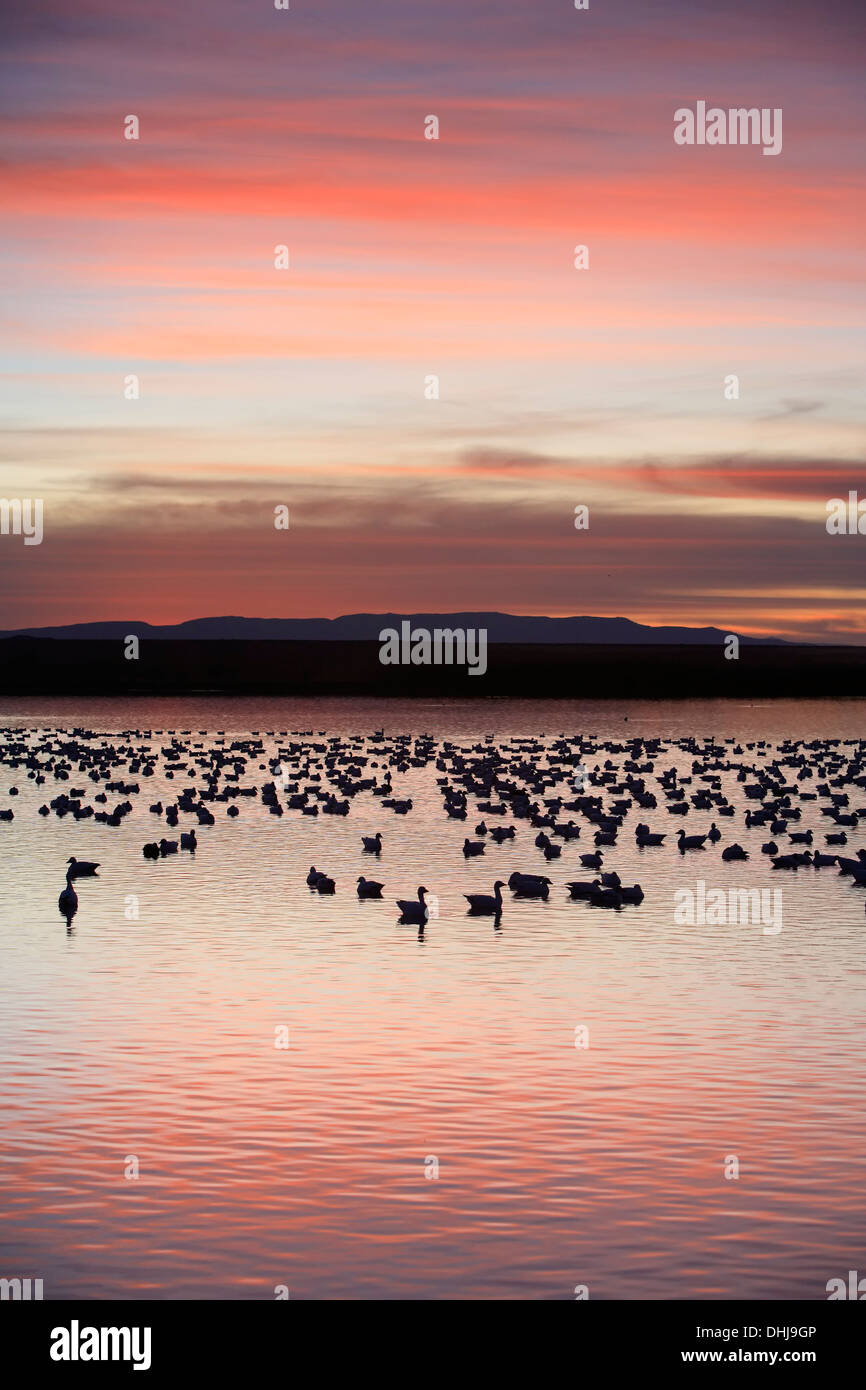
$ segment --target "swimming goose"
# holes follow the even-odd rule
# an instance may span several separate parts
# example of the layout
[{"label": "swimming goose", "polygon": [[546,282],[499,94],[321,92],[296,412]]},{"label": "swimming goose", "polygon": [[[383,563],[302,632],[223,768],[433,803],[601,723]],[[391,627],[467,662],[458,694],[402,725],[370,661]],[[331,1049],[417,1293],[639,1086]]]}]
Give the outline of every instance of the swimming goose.
[{"label": "swimming goose", "polygon": [[598,879],[595,879],[590,882],[582,881],[572,881],[566,885],[572,899],[588,899],[597,891],[601,885]]},{"label": "swimming goose", "polygon": [[501,890],[504,885],[503,881],[497,880],[494,885],[494,896],[479,894],[463,895],[469,904],[469,912],[476,914],[493,914],[500,915],[502,910],[502,895]]},{"label": "swimming goose", "polygon": [[[797,853],[793,855],[779,856],[770,861],[772,870],[790,870],[797,871],[804,861],[803,857]],[[809,860],[804,862],[811,862],[811,856],[809,856]]]},{"label": "swimming goose", "polygon": [[652,833],[639,826],[636,832],[636,843],[639,848],[662,845],[667,835],[661,833]]},{"label": "swimming goose", "polygon": [[592,906],[608,908],[617,908],[621,907],[623,899],[621,893],[618,889],[610,888],[604,888],[598,887],[589,898],[589,901]]},{"label": "swimming goose", "polygon": [[602,868],[603,857],[601,851],[596,851],[595,853],[580,855],[580,863],[585,867],[599,872]]},{"label": "swimming goose", "polygon": [[682,853],[690,849],[703,849],[705,844],[706,836],[686,836],[684,830],[681,829],[678,833],[678,847]]},{"label": "swimming goose", "polygon": [[516,897],[547,900],[549,893],[550,879],[546,876],[522,874],[515,870],[510,876],[508,882],[509,887]]},{"label": "swimming goose", "polygon": [[66,916],[68,921],[78,908],[78,896],[68,880],[67,885],[59,895],[58,906],[60,912]]},{"label": "swimming goose", "polygon": [[463,845],[463,851],[464,857],[478,856],[485,853],[485,844],[481,841],[477,841],[473,842],[466,838]]},{"label": "swimming goose", "polygon": [[359,899],[380,899],[382,895],[383,884],[370,880],[360,875],[357,881],[357,895]]},{"label": "swimming goose", "polygon": [[99,864],[87,861],[77,861],[74,856],[69,858],[67,862],[69,866],[66,877],[68,882],[74,879],[89,876],[96,876]]},{"label": "swimming goose", "polygon": [[750,857],[740,844],[735,843],[725,848],[722,852],[722,858],[725,861],[740,860],[746,860]]},{"label": "swimming goose", "polygon": [[853,859],[841,856],[837,857],[840,875],[852,875],[861,871],[866,867],[862,858],[863,851],[857,850],[857,858]]},{"label": "swimming goose", "polygon": [[320,872],[312,865],[306,877],[306,884],[309,886],[314,888],[320,876]]},{"label": "swimming goose", "polygon": [[424,899],[428,891],[425,886],[420,886],[417,891],[418,895],[417,901],[413,900],[397,900],[397,905],[400,910],[402,919],[406,922],[423,923],[427,921],[427,910]]},{"label": "swimming goose", "polygon": [[617,890],[623,902],[633,903],[638,904],[643,901],[644,895],[642,888],[640,884],[636,884],[629,887],[625,886],[620,886]]},{"label": "swimming goose", "polygon": [[371,837],[362,836],[363,852],[379,854],[382,848],[382,836],[381,832],[376,832],[375,836]]}]

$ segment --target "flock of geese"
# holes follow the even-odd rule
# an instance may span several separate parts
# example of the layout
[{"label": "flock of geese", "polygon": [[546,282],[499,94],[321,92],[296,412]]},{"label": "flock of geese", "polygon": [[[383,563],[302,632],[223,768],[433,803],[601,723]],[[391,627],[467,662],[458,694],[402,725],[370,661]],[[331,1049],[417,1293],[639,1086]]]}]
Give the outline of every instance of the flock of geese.
[{"label": "flock of geese", "polygon": [[[232,823],[247,809],[279,817],[349,816],[355,801],[369,817],[371,804],[402,818],[414,810],[413,797],[400,794],[399,780],[419,769],[433,770],[444,818],[459,821],[482,816],[461,847],[464,861],[483,859],[492,847],[514,842],[533,846],[543,863],[494,879],[492,892],[465,892],[468,914],[501,918],[506,898],[548,900],[554,882],[544,870],[581,840],[592,844],[574,856],[584,875],[563,882],[569,900],[615,910],[644,901],[642,885],[625,883],[605,859],[632,833],[637,851],[686,854],[716,850],[723,862],[747,861],[751,852],[719,826],[766,832],[760,851],[774,871],[835,869],[857,887],[866,887],[866,849],[842,853],[866,812],[866,742],[830,739],[737,742],[733,739],[632,737],[621,741],[579,736],[486,738],[462,743],[427,735],[334,735],[271,730],[234,736],[222,731],[133,730],[111,735],[80,728],[65,730],[6,728],[0,732],[0,761],[15,777],[8,796],[18,798],[20,779],[48,789],[35,814],[119,828],[143,799],[162,828],[179,828],[181,815],[195,823],[172,838],[161,834],[142,845],[143,857],[157,861],[200,849],[197,829],[215,826],[219,814]],[[68,923],[79,908],[76,881],[96,876],[100,864],[69,857],[58,906]],[[425,926],[430,916],[428,887],[420,885],[412,897],[395,899],[401,922]],[[339,891],[335,876],[311,865],[305,880],[311,892],[331,897]],[[359,873],[354,885],[358,900],[382,900],[386,884]],[[380,831],[360,836],[360,853],[380,859],[389,836]],[[668,817],[710,820],[700,833],[673,832]],[[152,802],[143,795],[150,779],[156,777],[160,797]],[[13,809],[5,809],[0,821],[15,821]]]}]

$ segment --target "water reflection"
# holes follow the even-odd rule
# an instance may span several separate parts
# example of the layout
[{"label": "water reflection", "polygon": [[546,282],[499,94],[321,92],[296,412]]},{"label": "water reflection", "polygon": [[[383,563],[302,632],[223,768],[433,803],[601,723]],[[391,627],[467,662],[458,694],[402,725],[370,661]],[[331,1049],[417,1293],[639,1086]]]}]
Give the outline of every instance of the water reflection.
[{"label": "water reflection", "polygon": [[[139,805],[116,826],[38,817],[39,790],[22,779],[14,823],[3,828],[6,891],[0,913],[4,974],[0,1244],[4,1269],[44,1275],[46,1297],[268,1297],[283,1282],[293,1297],[572,1297],[575,1284],[588,1283],[591,1297],[824,1298],[827,1279],[863,1265],[862,1150],[866,1088],[863,1035],[862,895],[832,869],[768,875],[761,826],[745,826],[743,786],[726,778],[738,839],[751,856],[745,864],[675,850],[675,835],[653,848],[624,836],[603,862],[626,886],[641,883],[645,901],[604,912],[570,896],[565,884],[582,881],[585,840],[564,841],[560,860],[546,863],[525,826],[478,858],[463,859],[466,825],[445,816],[431,769],[410,767],[392,783],[412,813],[384,821],[381,806],[362,794],[348,817],[273,816],[253,799],[198,833],[198,853],[142,858],[161,822]],[[360,702],[54,702],[5,704],[3,723],[113,729],[224,729],[226,739],[283,728],[365,734],[378,725],[458,741],[576,731],[621,738],[624,715],[648,737],[861,738],[863,704],[782,703],[761,709],[710,703],[595,706],[497,703],[446,706]],[[674,890],[701,877],[725,887],[784,879],[784,929],[775,937],[737,923],[681,925],[674,920]],[[503,892],[502,914],[470,914],[464,897],[531,870],[551,880],[548,894]],[[80,910],[58,931],[58,878],[70,857],[101,862],[98,882],[76,882]],[[427,884],[438,914],[400,925],[397,905]],[[365,863],[384,886],[382,902],[356,896]],[[174,801],[179,784],[157,774],[145,801]],[[334,895],[311,891],[305,880],[313,863],[335,880]],[[382,852],[371,860],[359,840],[383,829]],[[862,837],[851,828],[845,853],[854,858]]]}]

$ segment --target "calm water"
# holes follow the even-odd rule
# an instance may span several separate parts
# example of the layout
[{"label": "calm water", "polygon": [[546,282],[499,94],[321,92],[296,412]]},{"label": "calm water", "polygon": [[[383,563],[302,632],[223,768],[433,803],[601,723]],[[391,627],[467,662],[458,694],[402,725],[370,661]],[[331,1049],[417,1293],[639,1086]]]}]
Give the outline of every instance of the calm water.
[{"label": "calm water", "polygon": [[[3,854],[0,1275],[43,1277],[46,1298],[272,1298],[279,1283],[295,1298],[570,1298],[579,1283],[595,1298],[825,1298],[826,1280],[866,1266],[864,1199],[864,894],[831,869],[772,875],[758,848],[770,832],[720,820],[724,836],[754,851],[748,864],[721,864],[717,851],[683,859],[671,847],[637,852],[631,826],[640,818],[673,837],[681,822],[660,809],[631,815],[607,864],[645,889],[644,905],[609,913],[568,901],[561,883],[589,876],[576,857],[592,847],[589,827],[548,870],[555,886],[547,903],[507,901],[501,925],[464,915],[463,891],[488,891],[515,868],[544,871],[529,824],[517,821],[517,839],[466,862],[459,849],[481,815],[446,820],[433,764],[394,776],[395,794],[412,796],[415,810],[401,818],[364,792],[347,818],[271,817],[258,800],[240,800],[241,816],[199,831],[199,853],[147,863],[140,846],[167,831],[147,805],[181,791],[184,780],[141,779],[142,793],[120,829],[35,814],[38,804],[87,781],[33,785],[22,772],[0,767],[0,806],[15,806],[15,822],[0,825]],[[207,741],[277,731],[422,733],[466,744],[487,735],[770,739],[863,736],[866,702],[678,703],[247,701],[31,701],[2,702],[0,724],[48,729],[209,731]],[[672,893],[702,877],[710,884],[782,888],[785,925],[777,936],[750,925],[677,926]],[[78,883],[80,907],[69,934],[56,907],[67,857],[101,860],[100,879]],[[411,896],[422,882],[440,899],[425,935],[398,924],[393,898]],[[312,896],[303,879],[311,862],[337,877],[336,897]],[[360,872],[386,882],[385,902],[357,902],[352,886]],[[383,830],[381,860],[360,854],[359,836]],[[691,759],[675,747],[655,764],[689,770]],[[725,773],[722,787],[739,808],[743,787]],[[706,830],[711,815],[691,811],[685,829]],[[814,807],[802,828],[833,829]],[[253,764],[242,781],[260,787],[268,775]],[[726,1156],[738,1157],[740,1179],[725,1180]],[[289,1028],[289,1049],[274,1047],[277,1027]],[[589,1029],[589,1047],[574,1047],[577,1027]],[[427,1178],[424,1161],[436,1157],[439,1178]],[[123,1176],[132,1155],[140,1177]],[[856,831],[845,854],[866,843]]]}]

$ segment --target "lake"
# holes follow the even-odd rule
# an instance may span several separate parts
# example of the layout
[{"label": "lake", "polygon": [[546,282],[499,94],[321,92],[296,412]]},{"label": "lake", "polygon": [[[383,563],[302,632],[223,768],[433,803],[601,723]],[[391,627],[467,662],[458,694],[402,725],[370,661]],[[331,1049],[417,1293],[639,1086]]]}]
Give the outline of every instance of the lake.
[{"label": "lake", "polygon": [[[31,745],[86,730],[158,751],[176,736],[209,749],[258,736],[269,756],[250,759],[238,785],[262,787],[278,746],[363,738],[366,777],[399,735],[430,735],[435,753],[424,765],[392,772],[394,795],[414,802],[403,817],[363,790],[346,816],[270,815],[257,794],[198,831],[198,852],[145,861],[142,844],[177,834],[147,808],[204,779],[167,778],[164,757],[148,779],[121,768],[118,779],[142,784],[119,828],[36,811],[64,790],[98,790],[82,771],[35,786],[23,767],[0,766],[0,808],[14,808],[14,822],[0,825],[3,854],[0,1275],[43,1278],[46,1298],[272,1299],[280,1286],[294,1299],[574,1299],[576,1287],[595,1299],[825,1299],[827,1280],[866,1267],[863,1145],[866,1092],[864,893],[832,868],[772,874],[760,847],[770,830],[744,826],[745,784],[725,770],[720,784],[736,810],[717,849],[685,856],[675,852],[680,818],[668,814],[653,776],[658,809],[631,812],[604,864],[644,890],[643,904],[606,912],[568,899],[565,882],[591,877],[577,859],[593,847],[590,825],[546,867],[528,820],[515,820],[516,838],[465,861],[460,848],[478,821],[513,823],[470,807],[465,823],[445,817],[436,761],[446,744],[551,747],[561,734],[620,745],[634,738],[663,741],[653,765],[690,775],[694,754],[676,741],[713,738],[737,761],[774,757],[783,741],[862,740],[866,701],[660,702],[273,700],[47,700],[34,697],[0,702],[4,746],[26,729]],[[674,895],[701,880],[709,887],[781,890],[782,930],[767,934],[758,923],[678,923]],[[517,868],[550,875],[548,901],[513,900],[507,889],[501,920],[468,916],[462,893],[486,891]],[[56,906],[69,856],[100,861],[99,878],[78,880],[79,909],[68,930]],[[439,908],[424,930],[399,924],[394,899],[413,897],[423,883]],[[661,848],[637,849],[631,827],[641,818],[668,837]],[[336,878],[335,896],[312,893],[304,880],[311,863]],[[833,824],[805,801],[801,824],[821,844]],[[358,901],[354,880],[361,873],[385,883],[384,901]],[[747,863],[722,863],[719,851],[735,839],[751,854]],[[683,821],[688,834],[706,830],[713,816],[693,808]],[[360,837],[383,831],[381,858],[361,853]],[[854,828],[844,854],[866,844]]]}]

